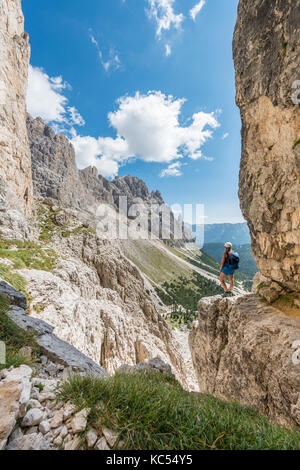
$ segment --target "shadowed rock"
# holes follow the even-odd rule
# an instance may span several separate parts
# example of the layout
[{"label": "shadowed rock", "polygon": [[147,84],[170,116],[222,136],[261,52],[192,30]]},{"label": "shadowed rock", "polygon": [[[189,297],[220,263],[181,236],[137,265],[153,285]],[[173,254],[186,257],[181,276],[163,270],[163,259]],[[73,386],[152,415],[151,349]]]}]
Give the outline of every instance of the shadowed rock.
[{"label": "shadowed rock", "polygon": [[199,311],[198,320],[194,325],[189,339],[193,362],[198,380],[200,392],[212,394],[226,400],[236,400],[243,404],[251,406],[280,424],[291,426],[300,425],[300,362],[297,358],[297,349],[300,343],[300,316],[290,317],[285,315],[280,311],[264,303],[256,295],[251,294],[225,299],[220,296],[201,299],[198,306]]}]

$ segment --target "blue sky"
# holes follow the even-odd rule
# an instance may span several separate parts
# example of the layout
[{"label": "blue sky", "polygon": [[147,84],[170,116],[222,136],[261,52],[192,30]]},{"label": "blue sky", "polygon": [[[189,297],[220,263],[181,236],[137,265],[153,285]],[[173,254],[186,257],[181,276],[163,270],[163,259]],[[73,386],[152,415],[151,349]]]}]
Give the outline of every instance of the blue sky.
[{"label": "blue sky", "polygon": [[[241,153],[239,112],[235,104],[234,72],[231,46],[238,1],[210,0],[92,0],[23,0],[26,30],[30,35],[32,49],[28,96],[28,109],[35,116],[40,115],[57,130],[66,133],[74,142],[79,168],[93,164],[106,176],[131,174],[142,178],[151,189],[159,189],[168,204],[205,204],[206,223],[243,222],[237,194],[239,163]],[[199,12],[193,18],[190,10],[197,5]]]}]

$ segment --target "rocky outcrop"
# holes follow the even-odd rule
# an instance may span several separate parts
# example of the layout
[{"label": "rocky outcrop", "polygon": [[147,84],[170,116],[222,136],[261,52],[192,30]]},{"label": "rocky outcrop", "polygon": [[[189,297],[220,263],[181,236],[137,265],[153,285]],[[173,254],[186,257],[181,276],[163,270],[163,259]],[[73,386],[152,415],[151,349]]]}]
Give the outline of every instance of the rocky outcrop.
[{"label": "rocky outcrop", "polygon": [[[88,428],[88,418],[91,410],[87,408],[79,410],[69,402],[65,403],[59,401],[57,395],[60,386],[74,374],[94,376],[101,380],[107,380],[108,376],[105,370],[77,350],[54,335],[52,327],[40,319],[29,316],[25,310],[17,305],[26,305],[26,298],[20,293],[2,283],[0,287],[0,295],[6,296],[11,304],[6,314],[18,327],[33,334],[35,342],[41,347],[38,357],[32,358],[33,349],[27,346],[22,348],[18,353],[34,364],[32,368],[25,365],[0,371],[0,450],[77,450],[84,448],[99,450],[109,450],[115,447],[121,448],[124,444],[117,432],[105,427],[101,427],[96,429]],[[172,368],[158,357],[133,367],[127,366],[121,367],[119,372],[128,373],[140,373],[144,371],[153,371],[164,374],[172,375]],[[104,403],[100,401],[98,410],[104,409]]]},{"label": "rocky outcrop", "polygon": [[226,400],[236,400],[245,405],[250,405],[276,422],[285,426],[300,426],[300,362],[299,358],[300,332],[300,316],[289,317],[278,310],[262,302],[256,294],[247,295],[224,299],[220,296],[202,299],[199,303],[199,312],[198,321],[194,324],[189,340],[194,365],[198,380],[200,392],[212,394]]},{"label": "rocky outcrop", "polygon": [[52,198],[58,200],[62,205],[79,208],[81,203],[84,199],[84,193],[80,183],[76,166],[74,149],[67,138],[61,135],[55,135],[51,128],[45,124],[41,118],[33,119],[27,114],[27,125],[32,161],[32,172],[34,195],[46,198]]},{"label": "rocky outcrop", "polygon": [[[184,226],[181,221],[177,221],[169,207],[165,204],[159,191],[149,191],[145,183],[141,179],[127,175],[123,177],[117,177],[112,182],[100,175],[95,167],[89,167],[79,171],[76,166],[75,153],[73,146],[65,136],[55,135],[51,128],[44,123],[40,118],[34,119],[28,115],[27,124],[32,160],[32,176],[35,196],[42,198],[51,198],[55,200],[62,206],[90,212],[95,216],[99,210],[99,205],[104,203],[121,212],[132,220],[139,218],[138,223],[142,223],[147,231],[153,229],[153,234],[167,243],[181,245],[186,242],[193,241],[193,234]],[[124,208],[120,203],[120,197],[127,197],[127,204]],[[165,236],[169,227],[170,237]]]},{"label": "rocky outcrop", "polygon": [[26,127],[26,103],[27,77],[30,51],[28,35],[24,31],[24,20],[21,8],[21,0],[2,0],[0,4],[0,224],[15,229],[23,224],[19,220],[20,216],[14,212],[17,211],[28,216],[33,212],[31,173],[31,159]]},{"label": "rocky outcrop", "polygon": [[151,204],[164,204],[164,202],[161,193],[158,191],[154,191],[150,192],[147,186],[144,181],[136,177],[133,177],[129,175],[125,175],[124,177],[116,177],[113,181],[114,186],[119,189],[118,193],[127,197],[130,205],[131,205],[133,201],[139,199],[146,203]]},{"label": "rocky outcrop", "polygon": [[[0,450],[77,450],[81,449],[108,450],[115,448],[122,449],[125,442],[121,437],[121,433],[106,426],[98,426],[95,430],[89,423],[89,418],[91,414],[91,408],[78,409],[70,402],[65,403],[57,399],[57,392],[62,384],[71,376],[62,364],[50,361],[46,356],[40,356],[32,369],[25,365],[0,371]],[[131,371],[126,368],[122,369],[122,373],[141,373],[145,371],[153,371],[164,374],[171,374],[171,367],[155,357],[146,364],[141,364]],[[97,407],[97,412],[105,414],[106,409],[104,401],[100,401]]]},{"label": "rocky outcrop", "polygon": [[[31,298],[30,315],[27,320],[45,321],[54,328],[53,333],[76,348],[104,368],[111,374],[123,364],[134,365],[157,356],[171,364],[177,377],[183,385],[186,385],[186,373],[178,346],[167,323],[159,314],[151,298],[151,285],[143,276],[136,266],[123,255],[117,243],[101,239],[89,229],[72,230],[70,222],[68,226],[70,231],[66,233],[54,232],[52,241],[46,246],[55,250],[57,260],[52,271],[32,269],[21,269],[17,271],[27,282],[26,288]],[[53,343],[52,350],[60,351],[58,347]]]},{"label": "rocky outcrop", "polygon": [[38,344],[45,355],[53,361],[58,362],[71,371],[88,373],[91,374],[96,374],[100,376],[107,376],[106,371],[93,361],[70,344],[60,339],[53,333],[54,327],[40,319],[33,318],[27,314],[27,304],[26,297],[21,293],[5,282],[1,282],[0,287],[0,295],[9,299],[10,307],[6,314],[17,326],[25,331],[29,331],[34,333]]},{"label": "rocky outcrop", "polygon": [[109,181],[99,175],[96,168],[89,167],[81,171],[78,171],[75,159],[75,150],[68,138],[59,134],[55,134],[51,128],[40,118],[34,119],[29,115],[27,115],[27,125],[32,161],[32,175],[34,191],[35,196],[45,198],[51,198],[57,201],[61,206],[86,210],[91,209],[100,201],[113,204],[114,200]]},{"label": "rocky outcrop", "polygon": [[31,386],[30,381],[32,374],[32,370],[24,365],[15,370],[0,372],[0,379],[3,378],[0,382],[0,449],[1,451],[5,448],[8,438],[12,433],[16,425],[18,419],[20,419],[24,417],[26,413],[26,407],[30,398]]},{"label": "rocky outcrop", "polygon": [[[87,420],[90,410],[86,408],[76,413],[76,407],[69,402],[65,403],[57,401],[56,393],[58,388],[69,376],[63,365],[51,362],[45,355],[40,357],[33,369],[25,365],[15,368],[6,369],[0,372],[0,450],[18,450],[24,451],[33,450],[37,451],[48,450],[78,450],[83,444],[78,433],[85,431],[87,427]],[[97,440],[103,433],[96,433]]]},{"label": "rocky outcrop", "polygon": [[118,178],[111,182],[100,175],[95,167],[89,167],[79,171],[76,166],[75,151],[70,141],[64,136],[56,133],[40,118],[34,119],[27,114],[27,124],[32,160],[32,175],[34,187],[34,194],[38,197],[56,199],[63,207],[69,207],[87,209],[100,202],[111,204],[117,208],[119,203],[119,196],[127,196],[129,205],[138,198],[146,202],[164,203],[159,192],[150,193],[144,182],[138,178],[129,176]]},{"label": "rocky outcrop", "polygon": [[298,1],[290,0],[240,0],[233,44],[233,49],[236,74],[237,103],[241,110],[242,126],[242,152],[239,193],[242,211],[250,227],[253,251],[257,264],[263,276],[286,290],[300,292],[300,114],[299,105],[292,97],[295,91],[292,87],[294,82],[299,79],[300,43],[300,13]]}]

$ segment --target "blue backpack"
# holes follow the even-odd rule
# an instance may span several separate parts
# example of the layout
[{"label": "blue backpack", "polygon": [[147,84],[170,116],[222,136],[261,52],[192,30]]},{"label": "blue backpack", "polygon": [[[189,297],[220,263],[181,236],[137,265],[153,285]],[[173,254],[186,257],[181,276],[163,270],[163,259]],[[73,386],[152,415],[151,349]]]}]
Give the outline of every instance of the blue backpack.
[{"label": "blue backpack", "polygon": [[239,264],[240,260],[238,252],[234,253],[229,256],[228,257],[228,262],[232,269],[237,270],[239,269]]}]

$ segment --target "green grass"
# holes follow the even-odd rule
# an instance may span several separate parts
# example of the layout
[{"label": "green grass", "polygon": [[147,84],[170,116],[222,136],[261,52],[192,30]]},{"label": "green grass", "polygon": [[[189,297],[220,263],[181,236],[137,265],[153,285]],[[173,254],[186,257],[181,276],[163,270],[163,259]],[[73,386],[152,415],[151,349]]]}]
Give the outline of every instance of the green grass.
[{"label": "green grass", "polygon": [[1,263],[0,264],[0,278],[1,278],[10,284],[17,290],[21,291],[24,295],[27,295],[27,289],[26,291],[27,284],[26,280],[20,275],[17,273],[13,272],[12,268]]},{"label": "green grass", "polygon": [[98,233],[95,231],[97,230],[92,227],[88,227],[81,225],[72,230],[63,230],[61,233],[62,237],[64,238],[68,238],[72,236],[72,235],[89,234],[94,234]]},{"label": "green grass", "polygon": [[35,312],[38,314],[40,314],[45,310],[46,306],[41,304],[36,304],[34,307]]},{"label": "green grass", "polygon": [[190,278],[193,272],[188,266],[184,266],[181,262],[165,251],[166,247],[162,245],[164,249],[160,249],[159,245],[161,242],[154,244],[148,241],[142,240],[125,240],[121,242],[124,254],[147,276],[155,283],[161,283],[165,281],[171,281],[182,275]]},{"label": "green grass", "polygon": [[[268,419],[258,414],[252,409],[233,403],[228,403],[207,395],[194,395],[183,390],[173,377],[152,372],[131,374],[117,374],[107,380],[91,377],[73,376],[58,389],[58,399],[65,402],[70,401],[79,409],[90,408],[91,412],[88,418],[89,425],[99,431],[104,425],[119,433],[119,439],[124,441],[123,450],[200,450],[221,449],[244,450],[285,450],[300,449],[300,432],[287,430],[270,423]],[[85,442],[85,432],[80,436]],[[102,400],[104,407],[97,406]]]},{"label": "green grass", "polygon": [[50,249],[46,249],[32,242],[23,242],[19,240],[8,240],[0,239],[0,258],[11,260],[14,264],[14,269],[24,269],[24,268],[50,271],[55,268],[57,256],[54,250]]},{"label": "green grass", "polygon": [[[32,365],[35,359],[39,354],[39,348],[32,333],[24,331],[15,324],[6,314],[9,307],[9,300],[0,295],[0,340],[6,343],[6,364],[0,364],[0,370],[12,366],[17,367],[23,364]],[[29,360],[18,352],[23,346],[30,346],[33,350],[33,356],[32,361],[27,361]]]},{"label": "green grass", "polygon": [[187,256],[186,260],[193,265],[208,272],[209,273],[215,275],[219,278],[219,269],[220,267],[216,261],[208,255],[202,251],[201,255],[197,255],[196,258],[197,259],[189,258]]},{"label": "green grass", "polygon": [[[16,289],[20,291],[26,296],[29,303],[30,303],[30,296],[27,291],[27,281],[15,270],[28,269],[34,269],[46,271],[52,271],[56,264],[57,256],[54,250],[50,249],[45,249],[35,243],[26,241],[0,239],[0,278],[1,278],[10,284]],[[12,262],[12,265],[8,265],[1,263],[1,259],[6,259]]]},{"label": "green grass", "polygon": [[66,225],[60,225],[56,220],[57,215],[64,211],[61,207],[55,210],[51,207],[43,205],[41,205],[38,210],[38,227],[40,231],[39,240],[44,243],[53,241],[53,238],[55,235],[63,238],[68,238],[74,235],[74,236],[84,234],[96,234],[96,229],[92,227],[87,227],[84,225],[80,225],[76,227],[72,228]]},{"label": "green grass", "polygon": [[293,147],[293,151],[300,143],[300,139],[297,139],[294,143],[292,149]]},{"label": "green grass", "polygon": [[53,236],[57,230],[57,224],[55,221],[55,216],[63,210],[60,208],[54,211],[48,206],[46,207],[41,205],[38,210],[38,215],[39,221],[38,225],[40,230],[39,240],[42,242],[50,242],[53,240]]},{"label": "green grass", "polygon": [[258,294],[260,290],[265,287],[265,283],[263,282],[259,283],[256,287],[256,291]]}]

